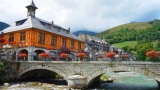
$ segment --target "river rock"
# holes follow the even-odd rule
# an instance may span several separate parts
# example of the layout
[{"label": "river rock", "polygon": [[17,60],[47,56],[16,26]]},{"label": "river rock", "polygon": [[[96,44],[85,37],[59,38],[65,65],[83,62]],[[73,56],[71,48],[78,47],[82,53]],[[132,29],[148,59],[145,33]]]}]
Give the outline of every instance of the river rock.
[{"label": "river rock", "polygon": [[4,83],[4,86],[9,86],[9,83]]},{"label": "river rock", "polygon": [[42,83],[38,82],[38,85],[42,85]]},{"label": "river rock", "polygon": [[109,83],[110,82],[113,81],[113,78],[108,78]]},{"label": "river rock", "polygon": [[69,76],[68,79],[68,86],[71,88],[77,89],[81,89],[85,87],[86,87],[86,81],[87,83],[86,78],[86,77],[79,75],[71,75],[73,76]]}]

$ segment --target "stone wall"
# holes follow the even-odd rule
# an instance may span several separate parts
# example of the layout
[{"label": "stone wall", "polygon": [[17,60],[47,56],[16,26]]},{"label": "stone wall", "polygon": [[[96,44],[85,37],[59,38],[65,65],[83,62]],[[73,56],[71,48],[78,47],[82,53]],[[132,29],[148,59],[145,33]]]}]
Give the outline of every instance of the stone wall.
[{"label": "stone wall", "polygon": [[64,79],[68,80],[68,77],[74,75],[81,75],[87,78],[87,83],[90,84],[94,81],[95,78],[105,73],[106,72],[123,71],[130,71],[139,73],[150,77],[154,79],[155,79],[160,82],[160,62],[117,62],[99,61],[51,61],[46,62],[42,61],[31,61],[29,62],[9,62],[9,68],[10,66],[9,72],[13,72],[8,75],[12,78],[20,78],[22,75],[31,70],[40,69],[44,69],[52,71],[57,73],[64,77]]}]

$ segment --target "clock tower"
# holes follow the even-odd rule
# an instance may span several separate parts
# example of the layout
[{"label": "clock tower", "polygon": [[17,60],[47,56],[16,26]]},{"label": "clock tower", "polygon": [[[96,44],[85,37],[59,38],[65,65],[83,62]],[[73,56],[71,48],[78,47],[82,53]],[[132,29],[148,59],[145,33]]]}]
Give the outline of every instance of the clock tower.
[{"label": "clock tower", "polygon": [[35,13],[36,9],[38,9],[34,3],[33,0],[32,0],[31,4],[25,7],[28,9],[27,16],[31,16],[35,17]]}]

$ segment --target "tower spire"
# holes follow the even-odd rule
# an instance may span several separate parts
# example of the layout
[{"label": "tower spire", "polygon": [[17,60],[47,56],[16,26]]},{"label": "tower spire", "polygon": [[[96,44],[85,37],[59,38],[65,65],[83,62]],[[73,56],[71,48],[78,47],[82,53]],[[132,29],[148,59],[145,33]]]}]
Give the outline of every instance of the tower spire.
[{"label": "tower spire", "polygon": [[38,9],[35,4],[33,0],[32,0],[31,4],[25,7],[28,9],[27,16],[31,16],[35,17],[35,13],[36,9]]}]

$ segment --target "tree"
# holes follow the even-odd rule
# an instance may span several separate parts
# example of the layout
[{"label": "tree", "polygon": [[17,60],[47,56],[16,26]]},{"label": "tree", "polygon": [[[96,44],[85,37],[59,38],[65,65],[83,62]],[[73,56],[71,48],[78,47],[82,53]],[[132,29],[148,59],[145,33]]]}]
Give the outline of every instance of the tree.
[{"label": "tree", "polygon": [[145,56],[146,51],[154,49],[153,48],[153,44],[151,43],[142,43],[144,44],[140,44],[136,45],[137,57],[138,60],[143,60],[141,61],[145,60],[146,56],[146,54]]},{"label": "tree", "polygon": [[0,62],[0,83],[4,83],[7,79],[5,70],[5,66],[4,63]]},{"label": "tree", "polygon": [[160,41],[158,41],[156,45],[156,48],[160,48]]}]

